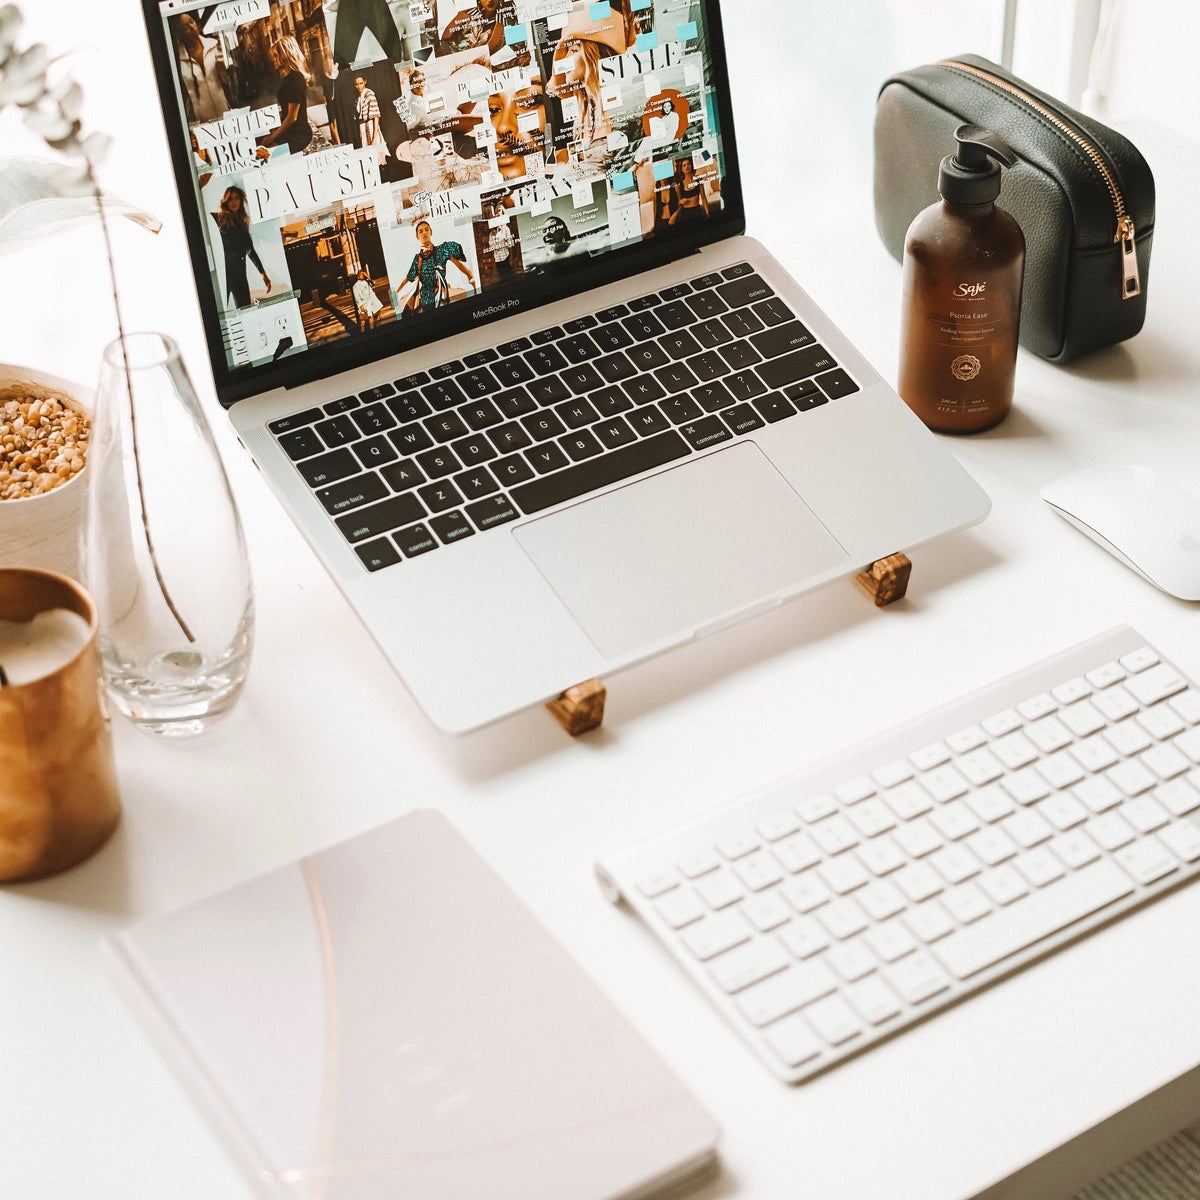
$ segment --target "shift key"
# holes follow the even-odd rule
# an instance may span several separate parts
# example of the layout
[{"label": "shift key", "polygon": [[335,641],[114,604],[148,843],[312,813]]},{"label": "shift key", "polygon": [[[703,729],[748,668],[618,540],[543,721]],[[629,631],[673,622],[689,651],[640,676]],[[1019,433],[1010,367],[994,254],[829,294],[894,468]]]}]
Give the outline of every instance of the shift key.
[{"label": "shift key", "polygon": [[352,543],[397,529],[418,521],[426,515],[426,510],[417,498],[410,492],[389,498],[381,503],[369,505],[337,518],[335,522],[346,538]]},{"label": "shift key", "polygon": [[820,345],[816,344],[800,349],[759,365],[755,369],[770,389],[782,389],[786,384],[809,377],[819,372],[831,369],[838,365],[833,356]]}]

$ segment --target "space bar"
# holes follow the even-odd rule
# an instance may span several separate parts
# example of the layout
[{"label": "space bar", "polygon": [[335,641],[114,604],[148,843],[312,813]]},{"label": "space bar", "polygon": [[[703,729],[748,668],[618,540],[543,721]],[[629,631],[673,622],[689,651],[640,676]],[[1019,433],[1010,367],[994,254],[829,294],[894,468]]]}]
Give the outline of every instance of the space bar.
[{"label": "space bar", "polygon": [[510,496],[525,514],[531,514],[620,481],[687,455],[690,451],[689,445],[677,431],[669,430],[607,454],[581,462],[566,469],[509,489]]},{"label": "space bar", "polygon": [[956,978],[963,979],[1016,953],[1133,891],[1129,877],[1111,860],[1102,860],[1082,869],[996,913],[978,924],[955,932],[931,945],[928,949]]}]

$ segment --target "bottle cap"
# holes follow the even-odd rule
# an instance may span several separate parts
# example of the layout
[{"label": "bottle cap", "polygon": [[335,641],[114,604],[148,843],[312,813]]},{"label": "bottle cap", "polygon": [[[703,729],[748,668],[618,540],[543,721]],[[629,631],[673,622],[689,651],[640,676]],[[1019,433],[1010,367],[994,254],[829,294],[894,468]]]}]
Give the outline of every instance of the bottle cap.
[{"label": "bottle cap", "polygon": [[943,159],[939,171],[938,189],[946,203],[962,205],[978,205],[993,202],[1001,190],[1001,164],[1011,168],[1018,159],[1003,139],[993,132],[974,125],[963,124],[954,131],[957,144],[956,153]]}]

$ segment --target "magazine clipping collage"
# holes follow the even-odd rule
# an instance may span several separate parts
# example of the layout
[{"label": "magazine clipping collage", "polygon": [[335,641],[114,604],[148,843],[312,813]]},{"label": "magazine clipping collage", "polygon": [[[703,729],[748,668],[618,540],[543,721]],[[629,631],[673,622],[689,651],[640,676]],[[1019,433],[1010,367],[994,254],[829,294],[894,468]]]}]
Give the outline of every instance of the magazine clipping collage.
[{"label": "magazine clipping collage", "polygon": [[703,223],[722,206],[718,131],[699,0],[300,0],[240,0],[179,10],[166,19],[230,368],[263,364],[333,339],[352,337],[535,277],[579,265],[577,260]]}]

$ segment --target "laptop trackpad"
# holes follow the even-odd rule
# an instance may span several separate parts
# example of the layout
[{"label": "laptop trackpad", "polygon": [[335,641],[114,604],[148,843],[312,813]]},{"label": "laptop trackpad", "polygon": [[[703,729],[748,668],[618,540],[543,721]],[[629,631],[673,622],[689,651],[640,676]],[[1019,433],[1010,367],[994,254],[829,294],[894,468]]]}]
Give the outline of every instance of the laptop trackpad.
[{"label": "laptop trackpad", "polygon": [[613,658],[731,614],[847,561],[847,553],[756,446],[748,442],[680,466],[516,529],[513,534],[601,652]]}]

